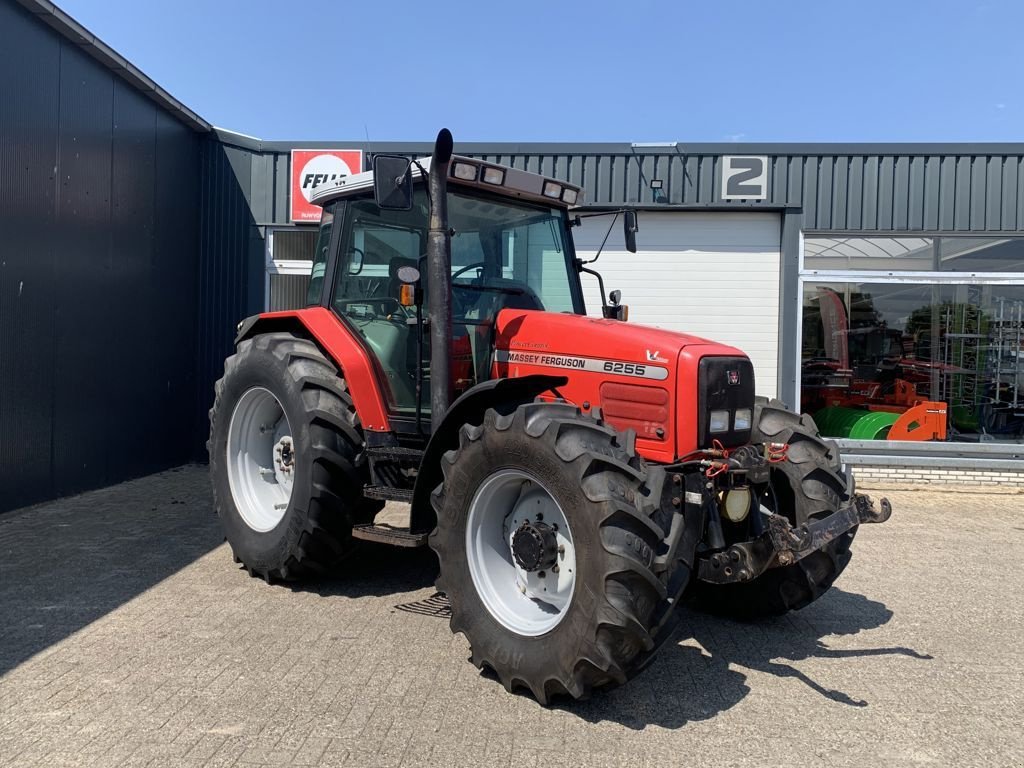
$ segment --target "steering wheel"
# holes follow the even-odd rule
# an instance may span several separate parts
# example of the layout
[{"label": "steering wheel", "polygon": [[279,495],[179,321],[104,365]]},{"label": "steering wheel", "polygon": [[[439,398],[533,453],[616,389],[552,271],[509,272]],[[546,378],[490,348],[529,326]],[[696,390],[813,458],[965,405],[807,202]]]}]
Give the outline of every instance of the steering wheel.
[{"label": "steering wheel", "polygon": [[464,273],[474,268],[485,269],[487,265],[485,261],[481,261],[472,263],[461,268],[452,274],[451,279],[454,280]]}]

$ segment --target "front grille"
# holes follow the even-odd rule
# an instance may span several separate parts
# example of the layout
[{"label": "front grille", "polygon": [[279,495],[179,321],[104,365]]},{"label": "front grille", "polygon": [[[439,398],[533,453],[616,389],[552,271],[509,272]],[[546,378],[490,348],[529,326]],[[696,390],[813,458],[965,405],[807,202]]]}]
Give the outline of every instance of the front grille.
[{"label": "front grille", "polygon": [[[698,368],[698,402],[697,407],[698,443],[701,448],[711,447],[713,440],[718,440],[725,446],[741,445],[750,442],[751,430],[734,430],[734,417],[736,409],[749,408],[753,412],[755,385],[753,368],[749,359],[742,357],[709,356],[701,359]],[[729,414],[728,431],[710,432],[710,419],[712,411],[728,410]]]}]

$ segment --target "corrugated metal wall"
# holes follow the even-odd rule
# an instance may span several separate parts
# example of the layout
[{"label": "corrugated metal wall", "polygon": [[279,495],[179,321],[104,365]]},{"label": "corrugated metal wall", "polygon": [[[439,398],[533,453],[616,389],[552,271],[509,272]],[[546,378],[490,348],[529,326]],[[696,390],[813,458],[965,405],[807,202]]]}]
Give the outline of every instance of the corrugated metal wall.
[{"label": "corrugated metal wall", "polygon": [[928,154],[906,155],[887,154],[871,156],[813,156],[800,158],[803,170],[802,204],[806,229],[815,230],[975,232],[1009,232],[1024,229],[1024,156],[1004,154]]},{"label": "corrugated metal wall", "polygon": [[196,408],[195,355],[198,221],[199,141],[194,132],[14,3],[0,5],[0,272],[0,511],[83,489],[97,487],[185,462],[193,456],[193,421]]},{"label": "corrugated metal wall", "polygon": [[201,192],[198,206],[200,212],[198,347],[196,375],[198,408],[194,416],[194,453],[197,458],[206,458],[205,442],[208,431],[207,412],[213,401],[213,383],[222,375],[224,358],[232,352],[236,324],[245,317],[262,311],[265,286],[265,265],[263,232],[255,225],[250,201],[259,201],[264,192],[252,186],[253,152],[223,145],[212,138],[204,138],[201,147]]},{"label": "corrugated metal wall", "polygon": [[[584,187],[587,205],[605,206],[629,204],[652,206],[801,208],[806,230],[995,232],[1024,231],[1024,145],[975,145],[976,152],[965,153],[966,146],[916,145],[832,145],[678,145],[672,148],[631,147],[623,144],[589,145],[467,144],[456,145],[457,152],[566,180]],[[231,148],[251,155],[243,188],[257,222],[287,224],[289,150],[280,143],[254,143]],[[765,155],[769,156],[769,198],[759,202],[732,203],[721,201],[721,159],[723,155]],[[379,144],[326,142],[316,146],[363,149],[368,167],[373,151],[399,152],[418,156],[430,153],[429,144]],[[651,180],[662,180],[662,189],[651,189]]]}]

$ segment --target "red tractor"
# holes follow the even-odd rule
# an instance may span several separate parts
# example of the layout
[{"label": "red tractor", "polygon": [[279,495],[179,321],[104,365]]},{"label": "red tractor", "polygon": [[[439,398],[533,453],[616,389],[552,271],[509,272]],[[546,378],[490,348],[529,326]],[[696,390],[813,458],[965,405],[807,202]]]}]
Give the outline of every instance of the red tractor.
[{"label": "red tractor", "polygon": [[[626,323],[626,308],[602,289],[603,319],[585,316],[580,275],[594,272],[574,255],[569,209],[581,201],[581,189],[556,179],[453,154],[451,133],[444,130],[427,161],[377,154],[373,171],[350,176],[313,196],[323,209],[307,309],[254,316],[242,322],[210,415],[209,451],[216,507],[237,562],[268,581],[297,579],[325,572],[345,557],[357,539],[414,547],[429,544],[439,557],[438,589],[450,599],[452,630],[468,637],[475,666],[491,668],[508,689],[528,688],[542,704],[558,694],[580,697],[599,687],[622,683],[643,668],[673,629],[679,603],[688,599],[708,610],[751,617],[802,608],[823,594],[847,565],[858,524],[888,519],[888,502],[877,509],[854,489],[835,444],[821,439],[811,418],[789,412],[780,401],[755,397],[754,369],[743,352],[702,338]],[[407,529],[374,522],[386,499],[411,503]],[[636,213],[625,211],[627,248],[635,252]]]}]

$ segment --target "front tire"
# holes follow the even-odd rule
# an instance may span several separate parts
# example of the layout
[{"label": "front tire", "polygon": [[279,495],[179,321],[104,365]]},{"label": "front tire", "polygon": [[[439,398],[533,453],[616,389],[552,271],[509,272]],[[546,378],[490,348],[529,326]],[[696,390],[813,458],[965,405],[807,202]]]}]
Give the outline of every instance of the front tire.
[{"label": "front tire", "polygon": [[[838,448],[834,442],[822,439],[811,416],[794,414],[779,400],[757,397],[755,403],[752,443],[778,442],[789,444],[787,461],[773,465],[767,502],[774,512],[786,516],[792,525],[797,526],[833,513],[850,500],[854,492],[854,481],[843,472]],[[789,566],[772,568],[750,582],[722,584],[695,581],[692,588],[695,607],[710,613],[744,619],[753,619],[782,614],[805,607],[826,593],[851,560],[851,545],[857,530],[855,526],[815,552]]]},{"label": "front tire", "polygon": [[450,598],[452,632],[462,632],[471,644],[473,664],[492,669],[507,689],[526,688],[544,705],[555,694],[585,697],[595,688],[624,682],[641,669],[655,645],[651,635],[652,616],[667,592],[651,566],[663,532],[650,518],[655,506],[647,484],[648,470],[634,450],[632,433],[624,436],[569,404],[538,402],[522,405],[508,415],[488,409],[482,423],[462,426],[459,447],[443,456],[444,480],[432,497],[439,521],[429,540],[441,563],[436,587]]},{"label": "front tire", "polygon": [[239,342],[236,353],[226,359],[224,377],[217,382],[215,402],[210,412],[210,438],[207,444],[215,506],[235,558],[251,574],[269,581],[298,579],[330,570],[350,551],[352,523],[372,516],[381,503],[364,500],[361,490],[368,480],[360,426],[345,384],[335,367],[311,341],[286,333],[268,333]]}]

